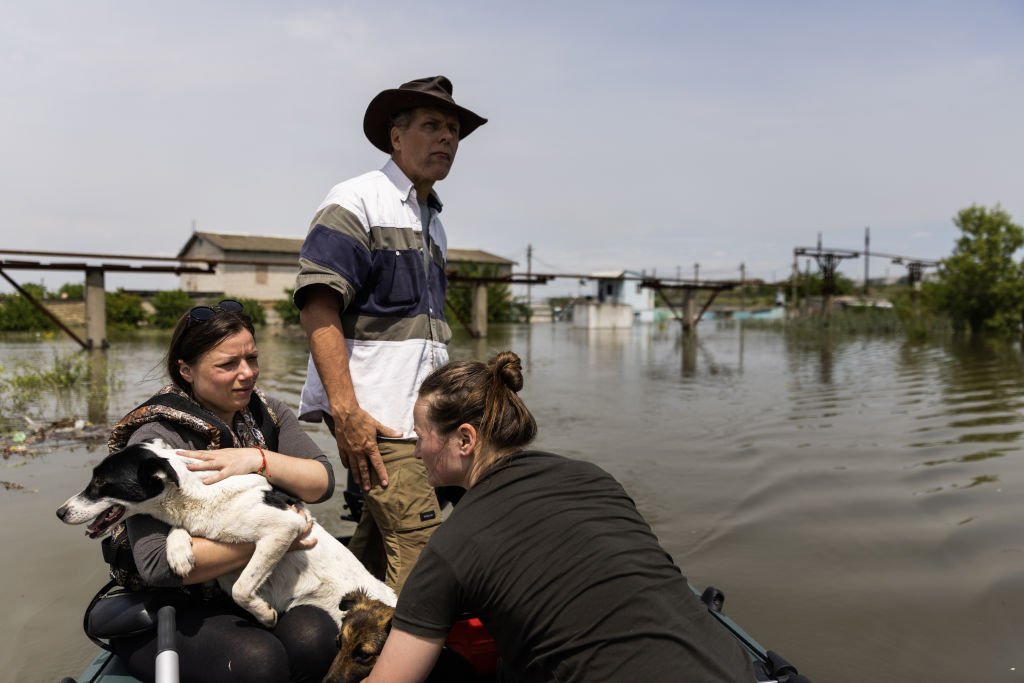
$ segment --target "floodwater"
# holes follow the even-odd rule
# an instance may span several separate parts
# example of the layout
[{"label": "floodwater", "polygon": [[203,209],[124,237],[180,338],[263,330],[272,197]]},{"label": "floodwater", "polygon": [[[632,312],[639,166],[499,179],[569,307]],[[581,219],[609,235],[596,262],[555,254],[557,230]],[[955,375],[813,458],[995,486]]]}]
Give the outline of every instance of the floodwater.
[{"label": "floodwater", "polygon": [[[487,340],[456,340],[452,357],[486,357],[506,347],[522,355],[525,371],[524,397],[539,419],[539,447],[597,462],[619,478],[694,585],[718,585],[726,595],[725,610],[762,644],[781,653],[817,683],[872,681],[1024,681],[1024,533],[1024,462],[1022,458],[1024,363],[1019,346],[990,346],[954,341],[913,345],[897,337],[817,336],[796,339],[779,331],[705,322],[696,340],[685,341],[673,324],[622,331],[582,331],[565,324],[493,327]],[[0,463],[0,480],[25,488],[0,489],[1,584],[7,598],[0,642],[0,670],[5,680],[45,681],[79,673],[95,649],[80,631],[81,611],[105,577],[97,543],[57,521],[53,510],[84,485],[103,448],[65,444],[33,457],[14,455]],[[160,386],[161,341],[117,342],[108,353],[109,396],[71,399],[56,410],[118,416]],[[265,331],[259,338],[265,389],[295,405],[306,364],[302,337]],[[53,345],[71,351],[63,342],[0,343],[0,366],[25,357],[47,365]],[[340,495],[316,509],[331,529],[341,509]],[[322,428],[312,433],[325,450],[331,445]]]}]

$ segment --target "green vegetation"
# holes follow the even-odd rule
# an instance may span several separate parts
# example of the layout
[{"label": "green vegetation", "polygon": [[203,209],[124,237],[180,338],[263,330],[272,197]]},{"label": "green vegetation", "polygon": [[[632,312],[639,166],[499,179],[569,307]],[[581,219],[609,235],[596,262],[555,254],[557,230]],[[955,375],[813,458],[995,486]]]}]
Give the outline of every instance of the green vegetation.
[{"label": "green vegetation", "polygon": [[[523,322],[528,320],[529,313],[524,305],[514,302],[508,284],[490,282],[487,286],[487,302],[488,322]],[[467,325],[471,317],[472,295],[472,285],[468,283],[450,282],[448,287],[445,305],[445,314],[451,324],[458,320]],[[460,267],[459,274],[469,277],[498,277],[499,271],[497,266]]]},{"label": "green vegetation", "polygon": [[[133,330],[147,326],[159,329],[168,329],[173,327],[184,312],[197,304],[206,303],[213,305],[221,299],[231,297],[222,295],[208,302],[197,301],[181,290],[162,291],[155,294],[149,302],[155,312],[151,315],[147,314],[143,298],[139,295],[119,289],[113,292],[106,292],[105,301],[107,323],[111,331]],[[48,332],[56,330],[57,326],[27,299],[17,292],[0,296],[0,331],[21,332]],[[44,286],[32,283],[24,285],[24,289],[36,300],[45,303],[58,299],[62,301],[80,301],[85,287],[78,284],[64,284],[56,293],[47,291]],[[243,297],[234,297],[241,303],[246,314],[259,326],[266,324],[266,311],[257,300]],[[293,308],[289,302],[282,302]],[[297,310],[294,317],[297,323]]]},{"label": "green vegetation", "polygon": [[255,326],[262,326],[266,324],[266,314],[265,310],[257,300],[249,298],[239,297],[229,297],[228,298],[233,298],[243,305],[243,310],[245,314],[249,316]]},{"label": "green vegetation", "polygon": [[23,414],[29,412],[32,405],[39,401],[44,392],[55,392],[59,394],[79,387],[88,380],[89,372],[88,358],[84,355],[74,351],[63,356],[54,350],[51,367],[46,368],[22,362],[9,369],[0,367],[0,414]]},{"label": "green vegetation", "polygon": [[[56,325],[27,299],[18,293],[0,296],[0,330],[11,331],[44,331],[56,329]],[[45,297],[46,291],[42,285],[27,283],[22,286],[34,299],[41,300]]]},{"label": "green vegetation", "polygon": [[142,299],[137,295],[125,292],[122,288],[114,292],[107,292],[105,296],[105,308],[108,325],[115,329],[130,329],[138,327],[140,323],[146,319],[146,315],[142,305]]},{"label": "green vegetation", "polygon": [[188,311],[193,306],[193,302],[187,293],[181,290],[160,291],[152,297],[151,302],[155,312],[150,318],[150,324],[160,328],[173,328],[184,312]]},{"label": "green vegetation", "polygon": [[84,300],[84,284],[80,283],[66,283],[59,288],[57,293],[59,298],[63,300],[78,301]]},{"label": "green vegetation", "polygon": [[299,314],[299,310],[293,302],[293,298],[294,288],[285,288],[285,292],[288,298],[277,301],[273,304],[273,308],[280,319],[282,324],[288,326],[299,325],[300,321]]},{"label": "green vegetation", "polygon": [[1024,228],[1014,223],[1009,214],[998,206],[991,209],[975,206],[960,211],[954,222],[962,233],[951,256],[942,261],[938,280],[923,287],[923,301],[928,308],[948,314],[955,330],[969,329],[972,333],[989,332],[1003,335],[1020,332],[1024,305],[1024,266],[1015,256],[1024,245]]},{"label": "green vegetation", "polygon": [[[957,213],[953,223],[962,231],[951,255],[940,262],[938,273],[933,280],[915,285],[906,281],[896,286],[872,287],[872,298],[885,298],[892,302],[893,309],[852,308],[806,319],[792,320],[785,324],[788,332],[815,325],[841,331],[880,332],[898,331],[913,341],[954,332],[967,332],[980,336],[1004,337],[1021,334],[1024,321],[1024,267],[1019,254],[1024,245],[1024,228],[1014,223],[1010,215],[999,206],[988,208],[973,205]],[[821,295],[822,276],[803,274],[797,281],[798,298]],[[856,294],[853,283],[843,278],[837,278],[837,295]],[[787,297],[792,287],[786,286]]]}]

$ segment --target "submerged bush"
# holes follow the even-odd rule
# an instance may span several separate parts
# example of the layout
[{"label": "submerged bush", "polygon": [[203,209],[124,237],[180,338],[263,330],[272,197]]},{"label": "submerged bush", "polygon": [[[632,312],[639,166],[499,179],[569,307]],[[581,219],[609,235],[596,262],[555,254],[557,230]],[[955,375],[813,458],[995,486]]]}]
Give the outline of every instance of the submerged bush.
[{"label": "submerged bush", "polygon": [[142,300],[140,296],[125,292],[122,288],[116,291],[106,293],[105,300],[106,315],[108,324],[115,328],[134,328],[146,320],[146,315],[142,305]]},{"label": "submerged bush", "polygon": [[273,308],[280,319],[282,324],[288,326],[300,324],[300,311],[293,302],[293,298],[294,289],[286,288],[287,298],[274,302]]},{"label": "submerged bush", "polygon": [[52,363],[48,368],[24,360],[9,368],[0,367],[0,412],[7,414],[13,413],[22,414],[30,412],[31,407],[39,402],[45,392],[54,392],[60,395],[86,386],[89,378],[89,366],[87,357],[78,351],[62,354],[54,349]]},{"label": "submerged bush", "polygon": [[151,299],[151,303],[155,310],[150,320],[154,326],[167,329],[173,328],[181,316],[192,307],[193,302],[187,293],[181,290],[171,290],[156,293]]},{"label": "submerged bush", "polygon": [[266,313],[262,305],[255,299],[239,297],[224,297],[227,298],[234,298],[243,305],[243,312],[250,317],[254,325],[261,326],[266,323]]}]

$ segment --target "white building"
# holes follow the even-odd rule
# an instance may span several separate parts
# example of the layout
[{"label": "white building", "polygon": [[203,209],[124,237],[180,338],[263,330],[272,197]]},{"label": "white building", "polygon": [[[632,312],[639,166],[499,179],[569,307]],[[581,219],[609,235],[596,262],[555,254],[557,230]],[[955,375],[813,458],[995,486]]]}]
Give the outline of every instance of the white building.
[{"label": "white building", "polygon": [[640,286],[642,273],[626,270],[593,273],[589,276],[595,283],[593,293],[583,301],[578,301],[573,304],[573,327],[584,329],[618,329],[631,327],[634,322],[651,322],[655,321],[654,290]]},{"label": "white building", "polygon": [[264,261],[268,263],[218,263],[211,274],[182,273],[179,277],[179,288],[188,293],[215,293],[264,301],[274,301],[287,298],[285,289],[294,288],[298,265],[298,255],[304,238],[279,237],[229,233],[194,232],[178,254],[178,258],[209,258],[217,260]]},{"label": "white building", "polygon": [[[269,236],[235,233],[193,232],[178,254],[179,258],[209,258],[215,260],[237,260],[245,263],[219,263],[211,274],[182,273],[179,277],[179,286],[184,292],[214,294],[255,299],[262,302],[271,302],[287,298],[285,290],[294,288],[298,267],[299,252],[305,238]],[[448,270],[477,267],[491,268],[495,276],[509,275],[516,262],[481,250],[448,248]]]}]

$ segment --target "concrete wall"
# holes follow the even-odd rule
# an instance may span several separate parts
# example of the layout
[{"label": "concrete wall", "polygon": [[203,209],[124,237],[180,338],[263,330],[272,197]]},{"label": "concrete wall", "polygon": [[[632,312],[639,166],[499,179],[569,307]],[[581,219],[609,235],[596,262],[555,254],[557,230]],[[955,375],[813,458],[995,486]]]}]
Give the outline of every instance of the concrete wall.
[{"label": "concrete wall", "polygon": [[[183,274],[179,276],[179,287],[185,292],[223,292],[228,296],[256,299],[262,301],[274,301],[287,298],[284,289],[295,287],[295,279],[298,272],[298,263],[297,258],[295,264],[287,266],[267,266],[236,264],[221,264],[216,266],[216,272],[211,274]],[[187,257],[207,257],[221,259],[225,257],[224,252],[219,248],[204,240],[198,240],[188,252]],[[255,252],[232,253],[232,258],[262,260],[278,259],[282,256]]]},{"label": "concrete wall", "polygon": [[[597,280],[595,286],[595,297],[598,301],[610,303],[629,304],[640,322],[650,322],[654,320],[655,294],[652,289],[641,287],[640,281],[612,278]],[[626,272],[631,276],[636,276],[636,273]]]},{"label": "concrete wall", "polygon": [[588,302],[579,302],[574,305],[573,312],[573,324],[575,328],[586,329],[626,329],[631,327],[633,323],[633,308],[627,304]]},{"label": "concrete wall", "polygon": [[65,301],[48,299],[43,302],[47,309],[66,325],[72,328],[85,328],[85,301]]}]

